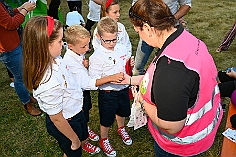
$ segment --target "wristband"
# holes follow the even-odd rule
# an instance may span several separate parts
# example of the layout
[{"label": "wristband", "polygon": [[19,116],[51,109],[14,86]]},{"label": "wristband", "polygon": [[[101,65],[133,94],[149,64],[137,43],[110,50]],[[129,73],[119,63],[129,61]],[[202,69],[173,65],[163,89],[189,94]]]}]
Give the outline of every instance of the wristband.
[{"label": "wristband", "polygon": [[25,8],[21,8],[24,9],[28,14],[29,11]]}]

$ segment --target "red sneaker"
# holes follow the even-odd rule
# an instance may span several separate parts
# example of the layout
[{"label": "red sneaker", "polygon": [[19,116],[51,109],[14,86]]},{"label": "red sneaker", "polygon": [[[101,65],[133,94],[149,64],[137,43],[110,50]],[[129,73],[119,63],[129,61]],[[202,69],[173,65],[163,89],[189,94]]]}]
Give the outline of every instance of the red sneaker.
[{"label": "red sneaker", "polygon": [[82,148],[84,150],[92,155],[100,152],[100,148],[96,146],[93,145],[87,141]]},{"label": "red sneaker", "polygon": [[126,145],[131,145],[132,144],[132,140],[129,135],[127,131],[126,131],[124,126],[119,128],[118,129],[118,133],[121,137],[123,141]]},{"label": "red sneaker", "polygon": [[93,141],[98,141],[99,140],[99,136],[92,130],[88,127],[89,139]]},{"label": "red sneaker", "polygon": [[105,154],[109,157],[116,157],[116,152],[111,145],[108,139],[109,138],[105,138],[100,140],[100,144],[101,148]]}]

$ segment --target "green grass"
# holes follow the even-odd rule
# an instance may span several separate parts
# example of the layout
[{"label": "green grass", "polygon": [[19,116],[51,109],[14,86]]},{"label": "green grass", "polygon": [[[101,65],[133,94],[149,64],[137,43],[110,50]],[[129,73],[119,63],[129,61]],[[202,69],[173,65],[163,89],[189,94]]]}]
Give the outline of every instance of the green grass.
[{"label": "green grass", "polygon": [[[45,115],[38,117],[33,117],[24,111],[20,102],[13,88],[9,86],[10,82],[4,65],[0,63],[1,76],[0,79],[0,157],[18,157],[22,156],[26,157],[59,157],[63,155],[63,153],[58,146],[57,142],[46,132],[45,123]],[[218,70],[224,69],[227,67],[235,66],[236,41],[233,42],[228,51],[220,53],[216,53],[215,50],[233,24],[236,16],[235,8],[236,4],[236,0],[194,0],[192,3],[192,8],[185,18],[187,21],[190,32],[200,39],[205,42],[216,63]],[[125,147],[117,133],[117,126],[115,122],[109,133],[110,141],[116,150],[118,157],[150,157],[154,156],[153,149],[153,140],[146,126],[134,131],[132,128],[127,129],[133,140],[133,144]],[[133,46],[133,54],[135,55],[136,46],[139,40],[138,34],[134,31],[132,26],[128,19],[128,10],[131,4],[131,1],[121,0],[121,17],[120,21],[125,25]],[[198,156],[201,157],[219,157],[222,144],[223,135],[221,134],[224,130],[227,113],[225,113],[213,145],[208,151]],[[92,94],[93,107],[91,111],[90,122],[90,126],[99,134],[99,121],[97,101],[97,93],[95,90]],[[61,10],[64,20],[68,9],[67,2],[64,0],[62,1]],[[88,8],[84,0],[83,1],[83,14],[86,20]],[[105,156],[102,152],[96,157],[103,157]],[[91,156],[87,153],[83,152],[84,157]],[[149,58],[149,63],[152,59],[153,55]],[[98,142],[92,142],[93,144],[98,145]],[[229,99],[225,101],[228,103]]]}]

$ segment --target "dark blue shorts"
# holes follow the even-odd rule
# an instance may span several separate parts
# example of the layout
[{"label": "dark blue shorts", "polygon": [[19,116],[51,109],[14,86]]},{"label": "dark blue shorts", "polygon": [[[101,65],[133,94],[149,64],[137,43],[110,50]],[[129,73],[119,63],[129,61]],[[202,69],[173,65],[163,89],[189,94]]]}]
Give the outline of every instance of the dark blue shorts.
[{"label": "dark blue shorts", "polygon": [[[72,144],[71,140],[69,139],[57,129],[53,122],[51,121],[49,116],[47,114],[46,117],[46,126],[48,133],[52,136],[57,140],[59,145],[62,150],[67,156],[68,157],[81,157],[82,155],[82,149],[81,147],[76,150],[72,150],[71,148],[71,144]],[[76,115],[70,120],[67,120],[74,131],[78,136],[81,142],[87,139],[88,137],[88,132],[87,123],[84,116],[83,112],[81,112]]]},{"label": "dark blue shorts", "polygon": [[98,97],[98,102],[100,119],[100,123],[102,126],[109,127],[113,124],[114,120],[116,115],[123,117],[127,117],[130,116],[131,112],[130,106],[130,102],[128,90],[130,88],[126,88],[120,91],[109,91],[99,90]]},{"label": "dark blue shorts", "polygon": [[83,101],[83,109],[84,113],[87,123],[89,122],[89,111],[92,107],[91,98],[90,94],[90,90],[87,90],[83,91],[83,98],[84,96]]}]

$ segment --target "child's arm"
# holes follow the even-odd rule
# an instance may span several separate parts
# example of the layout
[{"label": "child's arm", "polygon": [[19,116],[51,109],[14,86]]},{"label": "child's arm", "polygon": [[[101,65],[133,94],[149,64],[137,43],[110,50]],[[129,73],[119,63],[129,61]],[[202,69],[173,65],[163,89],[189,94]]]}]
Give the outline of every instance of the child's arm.
[{"label": "child's arm", "polygon": [[102,5],[102,0],[93,0],[96,4],[101,5]]},{"label": "child's arm", "polygon": [[107,76],[101,78],[96,80],[96,86],[100,86],[106,83],[111,82],[118,82],[118,83],[122,81],[124,78],[124,73],[121,72],[119,73]]},{"label": "child's arm", "polygon": [[77,135],[73,130],[66,119],[63,117],[62,112],[62,111],[57,114],[49,116],[51,120],[60,132],[63,134],[72,141],[71,149],[74,150],[78,149],[81,145],[81,142]]}]

